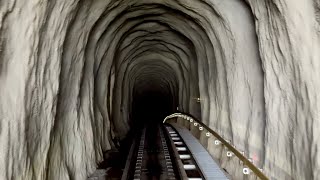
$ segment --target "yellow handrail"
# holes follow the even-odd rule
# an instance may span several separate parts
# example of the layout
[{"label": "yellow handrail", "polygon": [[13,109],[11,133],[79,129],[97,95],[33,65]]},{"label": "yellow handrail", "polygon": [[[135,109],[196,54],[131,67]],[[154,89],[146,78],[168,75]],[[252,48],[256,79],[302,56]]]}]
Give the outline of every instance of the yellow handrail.
[{"label": "yellow handrail", "polygon": [[267,176],[262,172],[248,159],[240,152],[236,149],[229,143],[217,133],[206,125],[200,121],[189,115],[182,113],[175,113],[166,117],[163,122],[164,123],[169,119],[173,118],[180,117],[184,119],[189,119],[191,123],[193,121],[194,121],[199,124],[203,127],[210,133],[214,136],[224,145],[236,155],[253,173],[261,179],[264,180],[268,180]]}]

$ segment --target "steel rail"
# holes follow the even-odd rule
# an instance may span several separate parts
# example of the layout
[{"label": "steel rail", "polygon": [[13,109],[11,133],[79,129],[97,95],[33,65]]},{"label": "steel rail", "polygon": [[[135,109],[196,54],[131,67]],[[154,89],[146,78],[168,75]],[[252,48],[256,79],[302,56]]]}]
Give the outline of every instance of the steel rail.
[{"label": "steel rail", "polygon": [[[158,159],[159,163],[163,165],[167,179],[175,179],[180,180],[185,179],[189,179],[188,175],[181,158],[177,148],[182,146],[174,144],[176,141],[172,138],[178,137],[182,139],[173,127],[169,127],[173,130],[171,131],[167,130],[168,126],[158,126],[159,134],[157,140],[161,145],[160,151],[163,155],[163,159]],[[145,166],[149,160],[149,155],[146,151],[150,148],[144,144],[149,142],[148,137],[146,134],[146,128],[144,128],[141,133],[135,138],[130,150],[122,176],[121,180],[143,179],[145,175],[146,168]],[[197,168],[187,171],[194,176],[196,171],[203,180],[201,171],[196,163],[193,158],[191,152],[188,161],[193,162],[193,165]],[[186,146],[186,150],[183,150],[183,153],[190,151]]]}]

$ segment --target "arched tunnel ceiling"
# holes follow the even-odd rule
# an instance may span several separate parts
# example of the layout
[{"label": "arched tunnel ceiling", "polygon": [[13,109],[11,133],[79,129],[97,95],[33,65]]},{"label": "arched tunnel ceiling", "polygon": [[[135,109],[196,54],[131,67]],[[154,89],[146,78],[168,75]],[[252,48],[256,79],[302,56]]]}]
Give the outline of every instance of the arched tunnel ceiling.
[{"label": "arched tunnel ceiling", "polygon": [[[319,4],[317,0],[304,1],[294,0],[279,1],[275,0],[190,0],[105,0],[35,1],[9,0],[0,2],[0,163],[0,179],[84,179],[96,169],[96,164],[102,161],[104,152],[116,148],[129,131],[132,123],[132,107],[138,96],[150,92],[164,94],[169,97],[172,107],[193,115],[231,141],[249,157],[270,177],[280,179],[317,179],[320,175],[319,140],[317,131],[320,127],[319,118],[320,98],[318,94],[320,88],[319,75]],[[231,163],[223,167],[236,178],[239,174]]]}]

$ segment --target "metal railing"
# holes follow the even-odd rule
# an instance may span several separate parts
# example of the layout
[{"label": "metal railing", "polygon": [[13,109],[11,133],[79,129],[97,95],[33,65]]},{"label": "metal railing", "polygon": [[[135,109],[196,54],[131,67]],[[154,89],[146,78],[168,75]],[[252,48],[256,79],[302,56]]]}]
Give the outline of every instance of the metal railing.
[{"label": "metal railing", "polygon": [[[206,125],[200,121],[189,115],[182,113],[175,113],[173,114],[168,116],[164,119],[163,123],[164,123],[168,120],[174,118],[178,118],[178,117],[186,120],[192,123],[196,126],[199,124],[199,130],[201,131],[206,130],[206,136],[209,138],[211,134],[217,139],[214,144],[218,144],[221,143],[225,146],[235,155],[243,162],[244,166],[246,166],[247,167],[243,168],[243,173],[248,175],[251,171],[252,172],[258,177],[263,180],[268,180],[268,177],[261,171],[263,170],[258,168],[252,163],[253,162],[243,155],[245,154],[240,152],[237,149],[226,140],[213,130]],[[228,152],[227,156],[232,156],[232,154]]]}]

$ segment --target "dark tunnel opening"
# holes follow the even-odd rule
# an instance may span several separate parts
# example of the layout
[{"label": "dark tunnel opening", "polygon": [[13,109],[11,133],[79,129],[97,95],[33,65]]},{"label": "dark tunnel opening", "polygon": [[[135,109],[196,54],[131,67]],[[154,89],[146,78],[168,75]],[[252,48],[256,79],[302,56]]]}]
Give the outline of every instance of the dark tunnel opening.
[{"label": "dark tunnel opening", "polygon": [[131,126],[134,128],[135,124],[139,126],[140,127],[145,125],[161,123],[163,119],[174,111],[173,97],[168,93],[163,92],[154,90],[150,90],[152,91],[147,91],[143,93],[135,95],[133,98],[132,107],[132,117]]},{"label": "dark tunnel opening", "polygon": [[[100,168],[110,168],[110,177],[119,178],[121,175],[126,163],[127,157],[129,155],[131,147],[135,139],[140,136],[142,129],[145,127],[151,131],[155,130],[159,124],[161,124],[165,117],[175,112],[178,105],[177,89],[175,89],[176,86],[170,83],[177,83],[171,80],[168,84],[163,81],[159,81],[156,79],[151,78],[149,79],[143,79],[141,84],[141,81],[133,86],[132,97],[131,95],[130,100],[127,105],[130,106],[128,124],[129,122],[130,129],[125,138],[120,141],[118,145],[117,150],[113,151],[107,152],[104,158],[106,160],[99,165]],[[152,132],[149,136],[153,136]]]}]

